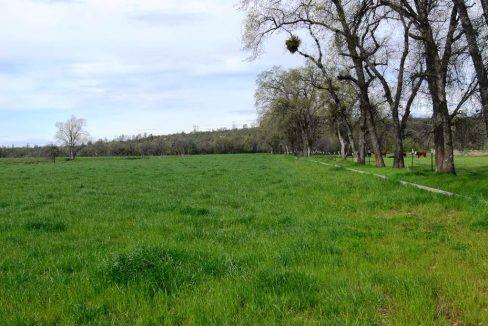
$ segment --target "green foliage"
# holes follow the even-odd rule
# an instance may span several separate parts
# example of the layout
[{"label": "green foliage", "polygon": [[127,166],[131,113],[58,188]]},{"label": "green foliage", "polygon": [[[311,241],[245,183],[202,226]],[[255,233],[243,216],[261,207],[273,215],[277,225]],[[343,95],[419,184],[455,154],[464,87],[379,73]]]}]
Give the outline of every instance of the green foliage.
[{"label": "green foliage", "polygon": [[293,54],[298,51],[301,41],[299,37],[294,35],[287,39],[285,43],[285,44],[289,52],[290,52]]},{"label": "green foliage", "polygon": [[275,150],[274,140],[278,137],[283,138],[279,145],[295,152],[307,153],[313,149],[318,139],[324,132],[324,110],[326,103],[323,92],[311,85],[308,81],[310,70],[306,69],[293,69],[285,71],[276,67],[261,74],[258,79],[258,88],[256,92],[256,100],[260,113],[261,128],[271,146]]}]

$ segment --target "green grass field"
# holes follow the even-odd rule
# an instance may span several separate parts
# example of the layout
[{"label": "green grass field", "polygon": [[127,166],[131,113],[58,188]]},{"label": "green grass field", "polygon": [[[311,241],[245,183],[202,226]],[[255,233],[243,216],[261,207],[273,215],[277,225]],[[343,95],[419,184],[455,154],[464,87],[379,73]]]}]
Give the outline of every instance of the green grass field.
[{"label": "green grass field", "polygon": [[411,324],[486,324],[488,319],[488,207],[478,198],[486,198],[488,190],[488,160],[484,158],[459,160],[459,177],[438,176],[424,170],[397,172],[387,169],[373,171],[446,188],[478,199],[450,198],[402,186],[397,183],[318,164],[303,158],[263,155],[228,155],[131,159],[116,158],[79,160],[54,164],[43,162],[19,160],[0,160],[0,318],[2,324],[142,323],[225,324]]},{"label": "green grass field", "polygon": [[488,156],[475,157],[465,156],[458,156],[455,161],[456,165],[457,175],[443,174],[438,174],[432,171],[432,162],[430,157],[418,159],[414,156],[412,168],[411,156],[404,158],[407,168],[403,169],[394,169],[391,167],[393,163],[393,159],[386,157],[385,162],[388,168],[379,169],[375,167],[372,158],[366,166],[359,166],[355,164],[351,158],[344,160],[338,157],[330,156],[315,157],[321,161],[333,163],[348,167],[352,167],[373,173],[382,174],[396,181],[401,180],[420,184],[440,189],[458,194],[464,196],[470,197],[476,201],[480,200],[488,202]]}]

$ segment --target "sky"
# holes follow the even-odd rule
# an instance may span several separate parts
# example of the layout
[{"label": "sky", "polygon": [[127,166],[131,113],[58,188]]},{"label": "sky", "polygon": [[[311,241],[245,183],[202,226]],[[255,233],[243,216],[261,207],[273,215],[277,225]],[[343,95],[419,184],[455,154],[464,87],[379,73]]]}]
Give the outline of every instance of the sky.
[{"label": "sky", "polygon": [[242,49],[241,38],[244,14],[238,11],[235,0],[0,0],[0,145],[42,145],[54,141],[55,122],[67,120],[72,115],[87,120],[87,129],[93,139],[108,138],[142,133],[163,134],[185,131],[212,129],[253,124],[257,118],[254,102],[255,81],[258,74],[274,65],[293,67],[304,63],[299,57],[288,55],[283,40],[277,37],[269,41],[262,56],[250,62],[246,60],[250,54]]}]

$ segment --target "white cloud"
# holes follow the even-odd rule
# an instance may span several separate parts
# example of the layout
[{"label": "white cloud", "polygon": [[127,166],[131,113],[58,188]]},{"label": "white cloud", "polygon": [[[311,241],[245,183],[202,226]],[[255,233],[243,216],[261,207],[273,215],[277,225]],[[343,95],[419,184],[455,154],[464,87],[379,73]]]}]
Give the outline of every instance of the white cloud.
[{"label": "white cloud", "polygon": [[[287,55],[280,40],[272,40],[265,56],[252,63],[246,62],[247,53],[242,52],[240,39],[243,15],[234,8],[233,0],[79,0],[75,1],[61,0],[0,0],[0,45],[0,128],[4,131],[0,137],[0,143],[4,143],[5,130],[16,133],[16,126],[2,125],[1,115],[11,115],[17,112],[43,111],[47,115],[43,123],[53,124],[60,114],[68,116],[72,114],[87,118],[93,129],[91,133],[96,137],[109,137],[131,132],[136,121],[141,129],[145,123],[163,133],[191,129],[196,124],[214,127],[230,126],[233,121],[254,119],[255,115],[236,114],[235,112],[250,112],[253,108],[254,79],[258,72],[276,64],[288,66],[300,63],[298,58]],[[34,138],[51,130],[52,126],[37,125],[25,134],[25,138]]]}]

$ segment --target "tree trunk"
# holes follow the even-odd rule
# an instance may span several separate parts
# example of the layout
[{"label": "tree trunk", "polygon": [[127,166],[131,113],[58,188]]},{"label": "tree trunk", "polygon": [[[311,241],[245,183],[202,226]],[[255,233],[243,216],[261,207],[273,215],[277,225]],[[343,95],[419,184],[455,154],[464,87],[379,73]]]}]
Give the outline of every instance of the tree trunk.
[{"label": "tree trunk", "polygon": [[[482,107],[482,113],[485,124],[485,143],[488,136],[488,75],[487,70],[484,64],[480,49],[478,45],[478,41],[476,36],[476,32],[473,26],[464,0],[453,0],[457,7],[462,26],[465,33],[469,52],[472,59],[478,80]],[[488,6],[488,0],[482,0],[483,6]],[[488,9],[484,7],[486,14]]]},{"label": "tree trunk", "polygon": [[[445,155],[444,144],[444,138],[442,118],[439,114],[438,109],[434,108],[433,118],[432,116],[433,125],[434,143],[435,154],[436,172],[443,172],[443,164]],[[435,108],[436,104],[433,104]]]},{"label": "tree trunk", "polygon": [[404,155],[404,150],[403,141],[405,124],[403,119],[407,119],[409,112],[406,112],[401,122],[400,119],[398,110],[398,106],[395,106],[395,103],[390,103],[390,106],[392,114],[392,119],[394,128],[395,144],[395,152],[394,157],[393,168],[398,168],[400,169],[405,168]]},{"label": "tree trunk", "polygon": [[309,143],[307,137],[305,133],[302,134],[302,139],[303,145],[302,152],[304,156],[309,157],[310,155],[310,150]]},{"label": "tree trunk", "polygon": [[437,172],[442,173],[450,173],[455,174],[453,150],[452,145],[452,138],[449,113],[447,103],[444,77],[447,72],[442,70],[442,62],[439,54],[437,45],[434,39],[433,32],[428,23],[421,31],[424,39],[423,42],[425,52],[427,79],[428,86],[432,101],[433,109],[434,141],[436,168]]},{"label": "tree trunk", "polygon": [[70,160],[74,160],[75,158],[74,149],[75,148],[71,147],[69,149],[69,158]]},{"label": "tree trunk", "polygon": [[356,160],[358,164],[365,165],[366,163],[366,129],[365,125],[364,118],[361,118],[364,120],[361,122],[361,126],[359,132],[359,138],[358,145],[359,147],[357,153],[357,158]]},{"label": "tree trunk", "polygon": [[400,126],[396,126],[395,135],[395,152],[393,166],[394,168],[398,168],[400,169],[405,168],[404,156],[403,137],[402,132],[400,128]]},{"label": "tree trunk", "polygon": [[[354,140],[352,131],[348,120],[347,119],[347,115],[342,111],[341,106],[341,102],[336,92],[335,91],[334,86],[331,79],[327,78],[328,91],[334,101],[335,106],[335,110],[338,116],[337,119],[343,123],[347,132],[348,141],[345,142],[350,144],[351,150],[353,155],[356,155],[356,148]],[[341,145],[341,153],[343,145],[341,141],[346,141],[342,137],[342,135],[340,131],[341,127],[338,121],[337,123],[338,134]],[[347,150],[345,150],[345,154],[341,155],[345,158],[347,157]]]},{"label": "tree trunk", "polygon": [[340,150],[341,156],[344,160],[347,156],[347,144],[344,138],[341,133],[341,129],[339,124],[337,124],[337,134],[340,144]]},{"label": "tree trunk", "polygon": [[443,171],[441,172],[456,174],[454,162],[454,153],[452,132],[451,125],[451,121],[447,107],[447,103],[444,103],[446,107],[442,109],[443,119],[443,124],[444,152]]},{"label": "tree trunk", "polygon": [[[358,35],[353,32],[348,23],[341,0],[333,0],[333,4],[334,4],[338,14],[339,20],[343,28],[345,39],[349,53],[352,59],[356,76],[356,81],[359,91],[360,108],[362,117],[364,120],[370,138],[371,146],[375,154],[376,167],[383,167],[385,166],[378,139],[375,124],[373,110],[368,93],[368,84],[366,80],[363,61],[357,50],[357,43],[359,39]],[[363,138],[360,142],[360,147],[358,155],[358,164],[365,164],[365,148],[364,131],[363,133]]]},{"label": "tree trunk", "polygon": [[372,109],[368,109],[366,112],[367,116],[367,121],[368,133],[370,138],[371,146],[373,150],[375,157],[375,163],[376,167],[385,167],[385,165],[381,149],[380,143],[378,138],[373,114]]},{"label": "tree trunk", "polygon": [[348,141],[349,144],[351,149],[352,155],[356,155],[357,150],[356,147],[354,138],[353,133],[348,121],[346,121],[345,124],[346,129],[347,133]]},{"label": "tree trunk", "polygon": [[450,173],[455,174],[454,156],[453,152],[452,133],[450,120],[446,102],[441,102],[433,105],[434,109],[433,121],[434,127],[434,141],[435,155],[436,171],[440,173]]}]

